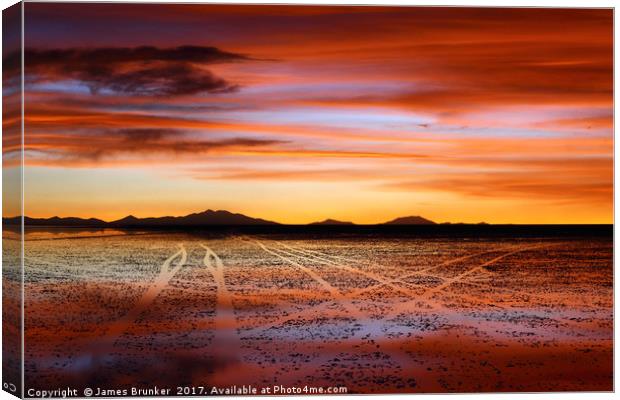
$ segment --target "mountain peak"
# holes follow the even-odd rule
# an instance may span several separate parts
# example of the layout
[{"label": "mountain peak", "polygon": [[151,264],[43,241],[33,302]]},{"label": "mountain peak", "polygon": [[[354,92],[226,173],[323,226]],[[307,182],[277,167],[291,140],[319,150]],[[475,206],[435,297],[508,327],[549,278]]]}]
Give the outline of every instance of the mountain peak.
[{"label": "mountain peak", "polygon": [[354,223],[352,222],[346,221],[342,221],[331,219],[330,220],[329,218],[322,221],[310,223],[309,225],[354,225]]},{"label": "mountain peak", "polygon": [[117,220],[118,221],[137,221],[138,219],[138,218],[132,215],[129,215],[121,219]]},{"label": "mountain peak", "polygon": [[386,225],[435,225],[435,222],[427,219],[420,216],[406,216],[402,217],[383,223]]}]

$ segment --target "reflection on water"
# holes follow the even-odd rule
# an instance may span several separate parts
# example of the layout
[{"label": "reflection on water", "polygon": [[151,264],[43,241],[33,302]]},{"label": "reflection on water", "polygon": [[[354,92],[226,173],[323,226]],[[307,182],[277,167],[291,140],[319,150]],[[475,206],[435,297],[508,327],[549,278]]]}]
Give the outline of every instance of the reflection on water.
[{"label": "reflection on water", "polygon": [[[82,228],[46,227],[27,227],[25,230],[25,236],[27,241],[46,240],[73,239],[94,238],[115,236],[136,235],[141,235],[148,234],[148,232],[142,231],[131,231],[105,228],[103,229],[92,228],[94,229]],[[15,230],[8,230],[7,235],[16,235]]]},{"label": "reflection on water", "polygon": [[612,240],[604,238],[572,240],[556,238],[462,240],[441,238],[384,238],[380,237],[300,238],[270,235],[234,236],[141,232],[137,234],[113,230],[69,231],[29,230],[26,245],[26,365],[27,387],[49,388],[68,383],[75,388],[101,385],[110,388],[193,385],[285,385],[346,386],[353,393],[500,391],[612,390]]}]

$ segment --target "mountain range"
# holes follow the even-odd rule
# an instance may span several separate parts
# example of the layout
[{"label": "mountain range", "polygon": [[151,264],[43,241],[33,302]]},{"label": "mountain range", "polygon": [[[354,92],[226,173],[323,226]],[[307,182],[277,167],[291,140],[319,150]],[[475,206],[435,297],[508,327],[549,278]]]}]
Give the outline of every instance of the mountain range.
[{"label": "mountain range", "polygon": [[[141,227],[189,227],[212,226],[239,226],[262,225],[282,225],[276,222],[258,218],[253,218],[245,215],[222,210],[210,210],[177,217],[172,216],[140,218],[130,215],[121,219],[107,222],[100,219],[93,218],[87,219],[72,217],[32,218],[24,216],[24,224],[30,226],[90,227],[113,227],[118,228]],[[395,219],[378,225],[435,225],[436,223],[419,216],[409,216]],[[356,225],[350,222],[327,219],[322,221],[312,223],[307,225]],[[22,217],[3,218],[3,223],[9,225],[19,225]]]}]

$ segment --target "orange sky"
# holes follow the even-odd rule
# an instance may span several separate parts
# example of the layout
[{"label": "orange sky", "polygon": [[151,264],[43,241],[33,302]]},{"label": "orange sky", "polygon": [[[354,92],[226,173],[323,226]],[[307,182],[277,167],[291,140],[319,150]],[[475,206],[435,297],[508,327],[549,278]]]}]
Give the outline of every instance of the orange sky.
[{"label": "orange sky", "polygon": [[[509,223],[611,223],[613,205],[612,10],[257,6],[74,4],[26,3],[26,214],[33,217],[74,216],[113,219],[132,214],[139,216],[179,215],[211,208],[228,210],[287,223],[302,223],[331,218],[371,224],[406,215],[422,215],[435,221]],[[19,141],[4,141],[4,155],[19,149]],[[20,121],[5,119],[5,128]]]}]

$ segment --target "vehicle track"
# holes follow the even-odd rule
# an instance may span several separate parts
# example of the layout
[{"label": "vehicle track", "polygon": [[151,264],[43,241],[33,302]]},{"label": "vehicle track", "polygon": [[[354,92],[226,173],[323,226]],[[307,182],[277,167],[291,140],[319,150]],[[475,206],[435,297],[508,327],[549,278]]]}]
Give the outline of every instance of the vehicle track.
[{"label": "vehicle track", "polygon": [[[279,318],[276,320],[252,328],[244,332],[244,336],[264,331],[268,329],[276,327],[288,321],[290,321],[302,316],[307,316],[310,311],[317,311],[328,306],[331,302],[323,302],[321,303]],[[491,250],[476,253],[451,259],[439,264],[429,267],[423,270],[431,270],[477,256],[494,252],[498,250]],[[317,277],[323,282],[333,289],[327,291],[332,294],[334,289],[337,293],[336,298],[342,298],[340,292],[307,267],[295,262],[295,266],[301,266],[301,269],[305,272]],[[239,239],[253,242],[259,245],[264,250],[290,263],[292,261],[266,248],[262,243],[255,239],[246,236]],[[435,275],[423,275],[421,271],[417,271],[400,278],[386,280],[392,284],[398,282],[405,283],[400,280],[410,276],[420,275],[425,277],[430,276],[435,277]],[[383,281],[377,284],[352,293],[351,297],[376,289],[384,285]],[[421,296],[406,289],[408,297],[414,297],[408,303],[415,301]],[[427,300],[426,303],[433,308],[438,308],[440,304],[435,304]],[[297,255],[293,255],[306,260],[316,262],[316,261],[309,257],[304,257]],[[358,269],[351,267],[354,272],[361,273]],[[375,277],[366,276],[371,279],[378,281]],[[402,288],[394,285],[400,292]],[[438,277],[444,281],[445,277]],[[368,316],[363,315],[364,319]],[[292,246],[286,246],[292,249]],[[385,281],[385,277],[381,280]]]},{"label": "vehicle track", "polygon": [[[426,274],[422,271],[429,271],[443,266],[450,265],[459,261],[480,255],[488,254],[493,252],[497,252],[497,250],[488,250],[481,252],[475,253],[471,255],[464,256],[449,260],[443,263],[423,269],[399,278],[391,279],[387,279],[383,278],[379,280],[376,274],[368,273],[373,276],[368,275],[358,269],[342,265],[334,262],[330,262],[326,258],[322,257],[313,256],[314,259],[324,260],[318,262],[338,267],[349,269],[363,274],[379,283],[379,284],[360,289],[353,292],[354,297],[385,285],[403,293],[410,297],[419,297],[419,294],[406,287],[394,285],[394,283],[400,283],[405,286],[406,282],[404,280],[410,277],[415,276],[427,277],[439,279],[443,281],[447,279],[446,277],[433,274]],[[284,247],[299,252],[305,252],[305,250],[291,247],[291,246],[284,244],[280,244]],[[313,251],[314,254],[322,254],[318,251]]]},{"label": "vehicle track", "polygon": [[216,313],[214,319],[214,336],[211,350],[214,355],[220,359],[227,359],[237,361],[232,350],[238,348],[240,344],[240,340],[237,328],[238,324],[234,312],[233,297],[226,284],[224,269],[224,265],[220,257],[206,245],[199,244],[205,251],[205,255],[203,259],[203,264],[212,275],[216,286]]},{"label": "vehicle track", "polygon": [[[432,295],[441,291],[453,284],[459,282],[465,283],[465,278],[476,273],[485,271],[484,268],[508,256],[529,249],[534,249],[542,247],[546,247],[546,245],[536,245],[525,248],[519,248],[494,258],[463,273],[453,278],[448,278],[427,274],[423,274],[422,271],[428,271],[476,256],[497,252],[496,250],[485,251],[449,260],[441,264],[424,269],[413,274],[410,276],[420,275],[424,277],[437,277],[444,281],[442,284],[434,288],[428,289],[421,295],[409,290],[393,285],[394,280],[387,282],[377,280],[376,274],[364,275],[380,283],[372,287],[364,288],[364,290],[369,290],[385,285],[401,292],[404,292],[413,299],[407,303],[422,301],[433,309],[437,309],[441,307],[439,303],[430,299]],[[355,272],[363,273],[355,268],[349,268],[340,264],[330,261],[323,257],[317,256],[311,257],[317,262],[349,270]],[[305,253],[303,249],[297,249],[285,244],[281,244],[281,246],[300,253]],[[473,302],[479,300],[472,296],[467,295],[463,296]],[[396,281],[404,284],[403,279],[407,279],[408,275]],[[501,309],[506,308],[498,305],[493,305],[494,308]],[[313,251],[313,254],[322,254],[317,251]],[[358,295],[362,292],[359,291],[354,294]]]},{"label": "vehicle track", "polygon": [[[234,317],[232,314],[234,308],[232,299],[233,297],[228,288],[225,281],[224,266],[219,256],[208,247],[202,244],[200,246],[204,248],[206,252],[203,261],[204,266],[209,270],[213,277],[216,285],[216,307],[218,314],[216,322],[224,317],[224,321],[228,317]],[[224,326],[229,327],[229,322]]]},{"label": "vehicle track", "polygon": [[401,286],[396,285],[392,282],[375,274],[360,270],[356,268],[341,264],[337,263],[332,263],[318,260],[314,257],[308,257],[296,255],[292,253],[288,253],[288,254],[302,259],[327,265],[343,270],[353,273],[359,274],[364,276],[378,283],[389,287],[394,290],[403,294],[408,297],[415,297],[417,294],[409,288]]},{"label": "vehicle track", "polygon": [[[374,280],[380,284],[373,287],[379,287],[383,285],[387,286],[406,295],[408,297],[412,299],[420,300],[420,294],[415,292],[409,288],[395,285],[393,281],[390,281],[371,273],[366,273],[355,268],[342,265],[334,262],[330,262],[324,258],[315,256],[311,257],[313,259],[305,257],[306,259],[347,270],[353,272],[358,272]],[[434,309],[440,308],[439,304],[425,300],[425,303]],[[428,274],[422,274],[423,277],[429,277],[438,278],[445,282],[446,277],[439,276]],[[292,250],[297,250],[290,246],[283,244],[281,245]],[[403,286],[405,283],[401,277],[397,282],[400,282]],[[298,249],[298,253],[304,250]],[[428,267],[427,270],[431,270]],[[435,266],[431,268],[437,267]]]},{"label": "vehicle track", "polygon": [[307,267],[266,247],[263,243],[255,239],[248,239],[261,247],[266,252],[273,255],[290,264],[298,268],[309,276],[314,280],[325,290],[333,296],[333,298],[341,301],[340,305],[345,308],[348,313],[358,319],[363,319],[365,316],[357,308],[352,306],[347,298],[336,288],[326,281],[319,275]]},{"label": "vehicle track", "polygon": [[[110,341],[114,342],[143,312],[147,310],[156,297],[160,294],[169,283],[174,276],[187,262],[187,252],[183,244],[179,244],[180,249],[166,260],[162,265],[159,274],[139,300],[136,303],[133,308],[128,311],[123,317],[113,323],[107,331],[105,335]],[[172,269],[170,269],[171,263],[180,256],[179,260]]]},{"label": "vehicle track", "polygon": [[415,304],[421,301],[431,305],[438,306],[437,302],[430,301],[432,296],[444,290],[453,284],[458,282],[462,282],[466,283],[465,278],[479,272],[483,272],[485,267],[489,266],[509,256],[526,251],[549,246],[551,245],[536,245],[534,246],[524,246],[503,254],[481,264],[475,266],[450,279],[446,279],[442,284],[432,288],[427,289],[424,293],[420,295],[416,298],[406,302],[401,303],[394,307],[392,311],[384,317],[385,320],[397,317],[401,313],[409,311]]},{"label": "vehicle track", "polygon": [[[398,282],[405,283],[404,280],[415,276],[425,277],[429,277],[441,279],[443,281],[447,277],[433,274],[428,274],[425,272],[434,270],[442,267],[447,266],[479,256],[499,251],[497,250],[488,250],[486,251],[478,252],[473,254],[462,256],[448,260],[438,264],[425,268],[421,270],[412,272],[400,277],[391,279],[388,281],[394,283]],[[361,289],[353,293],[356,295],[360,295],[376,289],[383,285],[376,285],[369,287]]]},{"label": "vehicle track", "polygon": [[[299,268],[315,279],[319,283],[331,294],[338,300],[343,300],[339,304],[349,312],[348,316],[352,316],[360,323],[361,329],[356,330],[348,337],[347,342],[357,338],[362,342],[367,341],[375,343],[373,339],[376,335],[369,326],[369,324],[365,324],[364,320],[368,319],[368,315],[352,305],[346,296],[342,295],[342,293],[310,269],[295,261],[283,256],[276,252],[271,250],[258,240],[248,238],[248,240],[255,243],[265,251]],[[389,347],[379,350],[387,355],[402,368],[405,368],[411,359],[395,348]],[[372,352],[376,352],[380,347],[374,343],[372,347]],[[279,326],[278,324],[271,324],[267,327],[262,329],[263,330]],[[328,360],[329,356],[325,355],[318,358],[321,360]],[[308,314],[309,309],[305,309],[301,313]],[[286,320],[291,320],[290,315]],[[371,352],[368,348],[365,352]],[[305,259],[313,261],[308,258]]]},{"label": "vehicle track", "polygon": [[316,250],[304,249],[298,248],[300,247],[295,248],[291,246],[285,244],[281,242],[277,243],[286,248],[292,249],[296,249],[297,251],[304,252],[304,253],[317,255],[322,257],[326,257],[353,263],[359,263],[359,260],[356,260],[352,258],[329,254]]},{"label": "vehicle track", "polygon": [[[164,261],[156,278],[146,290],[141,297],[128,312],[118,319],[111,323],[98,339],[94,343],[92,337],[87,338],[88,342],[83,345],[87,353],[90,353],[92,360],[90,367],[90,373],[94,379],[100,371],[104,364],[105,360],[116,345],[118,340],[129,327],[135,324],[135,322],[150,306],[155,299],[168,284],[177,272],[186,264],[187,258],[187,253],[183,244],[179,244],[179,250]],[[173,261],[179,258],[172,270],[170,267]],[[75,361],[69,361],[70,364]]]}]

